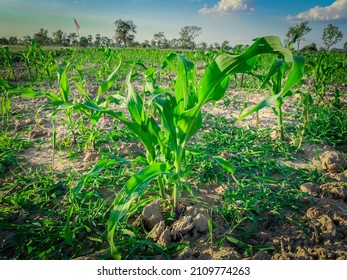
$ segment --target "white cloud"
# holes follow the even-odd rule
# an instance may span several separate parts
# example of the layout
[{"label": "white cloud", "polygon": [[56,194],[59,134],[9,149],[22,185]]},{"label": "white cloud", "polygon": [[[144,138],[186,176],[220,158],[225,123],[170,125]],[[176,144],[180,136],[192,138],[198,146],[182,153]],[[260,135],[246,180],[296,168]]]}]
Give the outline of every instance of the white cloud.
[{"label": "white cloud", "polygon": [[249,0],[221,0],[212,7],[211,8],[205,7],[199,10],[199,13],[203,14],[214,14],[212,13],[219,14],[225,14],[233,12],[237,12],[241,11],[246,12],[250,12],[254,11],[254,8],[252,4],[255,1]]},{"label": "white cloud", "polygon": [[347,0],[336,0],[334,3],[329,6],[323,7],[317,6],[306,11],[302,12],[295,16],[287,16],[286,19],[290,21],[291,20],[299,20],[308,21],[310,20],[315,21],[336,20],[343,19],[347,19]]}]

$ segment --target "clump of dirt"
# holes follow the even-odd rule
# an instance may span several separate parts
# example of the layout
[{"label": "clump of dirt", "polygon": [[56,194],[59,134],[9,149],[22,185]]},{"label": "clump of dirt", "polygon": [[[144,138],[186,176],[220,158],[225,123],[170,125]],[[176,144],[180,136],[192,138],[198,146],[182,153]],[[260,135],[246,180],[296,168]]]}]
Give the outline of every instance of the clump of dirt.
[{"label": "clump of dirt", "polygon": [[161,212],[160,201],[156,201],[143,208],[142,214],[134,223],[138,225],[139,221],[149,231],[149,237],[160,245],[163,246],[167,246],[172,242],[194,242],[202,238],[205,240],[208,239],[208,234],[209,230],[208,223],[208,217],[205,209],[200,207],[192,206],[186,207],[177,220],[171,224],[165,224],[163,216]]},{"label": "clump of dirt", "polygon": [[322,164],[323,169],[329,172],[340,172],[344,171],[345,167],[347,167],[347,162],[344,156],[343,152],[339,151],[331,150],[327,150],[320,155],[320,159]]}]

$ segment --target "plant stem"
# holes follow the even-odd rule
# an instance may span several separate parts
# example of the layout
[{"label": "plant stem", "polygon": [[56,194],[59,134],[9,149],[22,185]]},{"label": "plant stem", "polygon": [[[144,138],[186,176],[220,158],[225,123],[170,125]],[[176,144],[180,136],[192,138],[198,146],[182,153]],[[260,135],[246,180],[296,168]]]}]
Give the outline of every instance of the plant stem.
[{"label": "plant stem", "polygon": [[279,134],[280,132],[281,141],[284,141],[283,121],[283,117],[282,108],[281,108],[283,104],[283,100],[280,98],[276,101],[277,115],[277,119]]}]

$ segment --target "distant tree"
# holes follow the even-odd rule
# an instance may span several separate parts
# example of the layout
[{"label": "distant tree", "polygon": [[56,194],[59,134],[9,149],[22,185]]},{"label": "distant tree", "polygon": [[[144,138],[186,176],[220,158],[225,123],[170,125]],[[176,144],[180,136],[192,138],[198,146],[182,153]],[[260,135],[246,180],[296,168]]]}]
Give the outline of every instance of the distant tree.
[{"label": "distant tree", "polygon": [[60,29],[54,32],[53,33],[53,43],[56,45],[61,45],[59,46],[63,45],[63,43],[65,39],[66,34],[61,30]]},{"label": "distant tree", "polygon": [[344,50],[347,51],[347,40],[344,44]]},{"label": "distant tree", "polygon": [[186,26],[182,28],[179,34],[180,35],[179,40],[181,44],[181,47],[187,49],[195,49],[196,45],[195,43],[195,39],[201,34],[202,30],[202,28],[197,26]]},{"label": "distant tree", "polygon": [[140,44],[141,48],[150,48],[151,46],[151,42],[150,44],[149,40],[145,40]]},{"label": "distant tree", "polygon": [[179,40],[175,38],[171,39],[169,42],[170,48],[177,49],[179,48],[180,44]]},{"label": "distant tree", "polygon": [[43,28],[41,28],[39,32],[34,34],[34,38],[39,45],[47,45],[49,43],[48,30],[46,30]]},{"label": "distant tree", "polygon": [[230,49],[230,45],[229,41],[226,41],[226,40],[222,42],[221,47],[222,50],[229,50]]},{"label": "distant tree", "polygon": [[94,45],[96,46],[100,46],[101,44],[101,36],[99,33],[95,35]]},{"label": "distant tree", "polygon": [[82,36],[81,38],[80,36],[79,45],[79,46],[84,47],[88,47],[89,44],[88,39],[87,37]]},{"label": "distant tree", "polygon": [[101,39],[101,44],[104,46],[109,46],[112,41],[111,39],[106,36],[103,36]]},{"label": "distant tree", "polygon": [[161,48],[165,48],[167,45],[168,40],[166,38],[164,34],[164,32],[158,32],[153,35],[152,44],[153,47]]},{"label": "distant tree", "polygon": [[3,37],[1,37],[0,40],[0,44],[7,45],[9,44],[9,40],[7,38]]},{"label": "distant tree", "polygon": [[286,38],[286,43],[289,43],[293,41],[293,40],[296,41],[297,45],[297,50],[299,50],[301,41],[303,41],[306,34],[312,30],[308,25],[308,22],[306,21],[304,22],[302,22],[293,27],[290,27],[286,35],[287,39]]},{"label": "distant tree", "polygon": [[318,50],[317,45],[315,43],[311,43],[311,44],[305,46],[300,50],[302,51],[317,52]]},{"label": "distant tree", "polygon": [[343,39],[343,34],[339,29],[339,27],[332,24],[328,24],[328,26],[323,30],[322,39],[327,51],[329,51],[331,47]]},{"label": "distant tree", "polygon": [[220,49],[221,47],[221,45],[217,42],[216,41],[213,45],[213,49]]},{"label": "distant tree", "polygon": [[78,41],[77,38],[78,38],[76,33],[74,32],[71,33],[67,36],[69,39],[70,44],[73,45],[77,45]]},{"label": "distant tree", "polygon": [[13,45],[18,45],[19,43],[19,39],[18,38],[14,36],[10,36],[8,40],[8,44]]},{"label": "distant tree", "polygon": [[32,38],[28,35],[26,35],[24,36],[22,41],[24,45],[28,45],[31,44],[32,40]]},{"label": "distant tree", "polygon": [[87,37],[89,47],[93,46],[92,45],[93,39],[92,35],[88,35],[88,39]]},{"label": "distant tree", "polygon": [[134,40],[136,32],[136,25],[130,20],[124,21],[126,20],[118,19],[115,23],[116,28],[115,31],[115,39],[117,43],[121,44],[125,47],[127,47]]},{"label": "distant tree", "polygon": [[198,44],[198,48],[202,50],[206,50],[207,48],[208,47],[206,42],[202,42]]}]

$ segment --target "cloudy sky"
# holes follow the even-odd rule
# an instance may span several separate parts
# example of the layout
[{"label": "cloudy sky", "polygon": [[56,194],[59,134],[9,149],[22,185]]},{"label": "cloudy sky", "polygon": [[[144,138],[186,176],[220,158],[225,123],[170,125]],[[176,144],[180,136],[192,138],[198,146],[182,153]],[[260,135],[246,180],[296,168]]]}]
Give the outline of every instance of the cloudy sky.
[{"label": "cloudy sky", "polygon": [[293,0],[287,1],[275,0],[171,0],[36,0],[0,0],[0,37],[32,35],[42,28],[48,29],[50,37],[54,31],[60,29],[67,33],[75,32],[74,17],[79,22],[81,36],[94,35],[99,33],[103,36],[113,37],[115,27],[114,23],[116,19],[132,20],[137,26],[136,40],[141,42],[146,39],[151,40],[155,33],[162,31],[168,39],[177,38],[181,27],[188,25],[196,25],[202,27],[202,34],[197,38],[197,42],[204,41],[208,43],[220,42],[227,40],[233,45],[241,43],[249,44],[253,38],[268,35],[276,35],[284,39],[289,27],[303,21],[308,21],[312,31],[306,35],[306,40],[303,45],[314,42],[321,46],[321,37],[323,29],[330,23],[337,25],[344,34],[344,38],[338,46],[342,46],[347,39],[347,0]]}]

